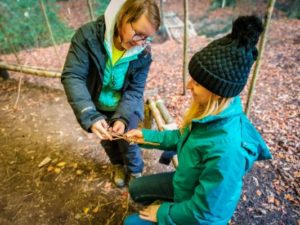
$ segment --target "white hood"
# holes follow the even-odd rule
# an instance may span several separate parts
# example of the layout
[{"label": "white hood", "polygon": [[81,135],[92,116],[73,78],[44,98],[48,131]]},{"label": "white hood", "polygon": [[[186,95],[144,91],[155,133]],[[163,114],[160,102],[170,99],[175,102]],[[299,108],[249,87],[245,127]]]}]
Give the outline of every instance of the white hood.
[{"label": "white hood", "polygon": [[[114,28],[116,21],[116,16],[123,5],[126,1],[127,0],[111,0],[105,12],[105,23],[106,27],[105,36],[105,41],[106,47],[111,58],[112,52],[112,44],[113,38]],[[142,50],[143,52],[144,47],[138,46],[136,46],[132,48],[128,50],[127,50],[123,58],[128,57],[139,54]]]},{"label": "white hood", "polygon": [[107,40],[111,40],[114,31],[114,27],[116,22],[116,16],[124,3],[127,1],[125,0],[111,0],[105,12],[105,20],[106,28],[105,39]]}]

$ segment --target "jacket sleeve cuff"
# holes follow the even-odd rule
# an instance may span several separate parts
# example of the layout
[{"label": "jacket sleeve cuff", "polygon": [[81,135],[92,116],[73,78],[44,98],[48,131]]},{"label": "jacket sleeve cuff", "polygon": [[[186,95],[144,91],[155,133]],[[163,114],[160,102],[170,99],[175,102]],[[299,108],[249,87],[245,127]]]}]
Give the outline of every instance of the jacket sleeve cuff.
[{"label": "jacket sleeve cuff", "polygon": [[159,225],[176,225],[169,215],[170,208],[171,208],[174,203],[165,202],[161,204],[157,212],[157,220]]},{"label": "jacket sleeve cuff", "polygon": [[116,119],[118,118],[114,118],[114,119],[109,120],[109,124],[110,126],[114,124],[114,122],[119,121],[121,121],[125,126],[126,129],[127,127],[127,123],[124,119],[120,118]]},{"label": "jacket sleeve cuff", "polygon": [[90,111],[85,111],[85,112],[81,114],[80,119],[80,124],[82,128],[88,132],[92,132],[91,130],[91,126],[96,122],[102,119],[106,119],[106,116],[102,114],[95,110],[88,110]]},{"label": "jacket sleeve cuff", "polygon": [[125,118],[120,115],[120,114],[116,112],[111,118],[110,121],[112,123],[116,121],[117,120],[118,120],[122,121],[125,125],[126,129],[128,126],[129,121]]}]

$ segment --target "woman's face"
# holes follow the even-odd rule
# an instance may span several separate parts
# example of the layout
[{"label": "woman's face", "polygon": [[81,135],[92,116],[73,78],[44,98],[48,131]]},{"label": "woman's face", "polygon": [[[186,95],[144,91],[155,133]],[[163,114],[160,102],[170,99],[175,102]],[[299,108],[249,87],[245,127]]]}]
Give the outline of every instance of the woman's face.
[{"label": "woman's face", "polygon": [[196,81],[191,78],[190,79],[187,84],[187,89],[190,89],[193,97],[194,101],[201,105],[206,105],[209,100],[210,97],[212,93],[201,85],[196,82]]},{"label": "woman's face", "polygon": [[120,35],[122,43],[122,47],[126,49],[127,50],[133,47],[138,45],[142,45],[146,43],[146,39],[154,35],[156,31],[153,25],[150,23],[145,15],[142,15],[137,21],[133,22],[132,23],[128,22],[122,25],[121,30],[119,35]]}]

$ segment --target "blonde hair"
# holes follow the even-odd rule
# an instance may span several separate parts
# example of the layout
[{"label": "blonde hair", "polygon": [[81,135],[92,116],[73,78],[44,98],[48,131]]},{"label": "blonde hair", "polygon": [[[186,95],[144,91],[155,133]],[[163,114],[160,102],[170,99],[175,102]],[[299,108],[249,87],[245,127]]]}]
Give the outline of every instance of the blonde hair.
[{"label": "blonde hair", "polygon": [[127,0],[122,7],[119,12],[116,18],[116,32],[121,29],[122,24],[129,22],[131,23],[136,21],[145,13],[146,16],[149,21],[154,27],[156,31],[159,29],[160,23],[161,22],[160,17],[159,9],[157,5],[155,0]]},{"label": "blonde hair", "polygon": [[216,115],[223,111],[226,107],[227,108],[230,103],[232,99],[233,98],[229,98],[221,97],[213,93],[211,93],[211,94],[206,105],[202,105],[194,101],[192,102],[191,106],[186,112],[183,118],[183,120],[181,126],[181,132],[185,128],[190,126],[193,119],[197,119],[199,120],[211,115]]}]

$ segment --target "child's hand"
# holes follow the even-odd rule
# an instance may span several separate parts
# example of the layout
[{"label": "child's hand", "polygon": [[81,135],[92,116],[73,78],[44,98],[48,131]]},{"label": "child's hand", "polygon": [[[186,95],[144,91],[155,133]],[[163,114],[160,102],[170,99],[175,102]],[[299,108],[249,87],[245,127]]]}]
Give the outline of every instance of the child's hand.
[{"label": "child's hand", "polygon": [[108,130],[108,125],[106,121],[104,120],[106,119],[101,119],[103,120],[100,120],[94,123],[91,127],[91,131],[97,135],[101,140],[108,140],[106,139],[112,140],[112,136],[108,133],[107,128]]},{"label": "child's hand", "polygon": [[121,121],[118,120],[114,122],[113,127],[109,130],[113,132],[121,135],[124,134],[125,128],[125,124]]}]

